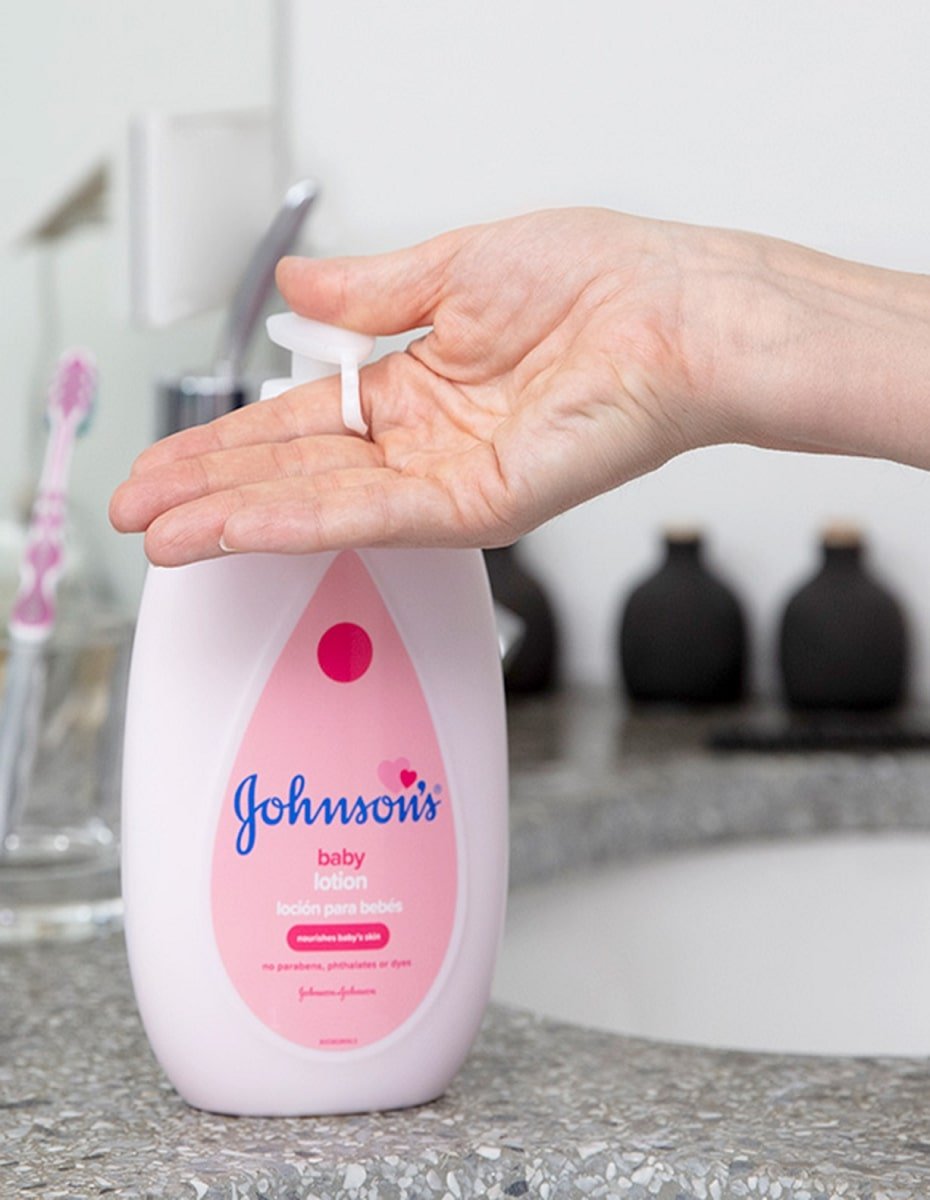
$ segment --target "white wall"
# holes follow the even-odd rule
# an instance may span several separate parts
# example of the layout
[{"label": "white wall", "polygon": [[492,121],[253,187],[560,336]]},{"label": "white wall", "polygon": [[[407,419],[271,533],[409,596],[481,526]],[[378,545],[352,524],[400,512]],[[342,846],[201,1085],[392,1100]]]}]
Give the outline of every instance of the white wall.
[{"label": "white wall", "polygon": [[[41,351],[41,259],[36,249],[9,244],[12,236],[35,220],[61,189],[99,155],[112,156],[119,167],[124,157],[129,116],[146,108],[185,112],[268,105],[272,99],[272,6],[269,0],[112,0],[29,0],[29,4],[7,5],[0,42],[0,71],[4,100],[0,108],[0,357],[3,371],[3,432],[0,436],[0,514],[8,515],[27,480],[27,408],[38,389],[44,393],[49,362]],[[218,325],[214,313],[155,334],[130,329],[121,288],[125,248],[120,232],[109,225],[81,230],[56,258],[61,305],[52,339],[54,350],[83,343],[96,353],[102,378],[96,421],[74,457],[75,495],[106,565],[128,603],[136,599],[144,564],[138,539],[120,538],[109,530],[105,513],[108,496],[152,434],[155,378],[209,363]]]},{"label": "white wall", "polygon": [[[756,229],[885,266],[926,272],[930,263],[930,155],[929,8],[923,0],[901,0],[891,8],[860,0],[535,0],[406,0],[402,7],[371,0],[280,0],[288,29],[282,76],[293,170],[314,172],[325,188],[313,228],[316,253],[370,252],[426,236],[447,227],[547,205],[602,204],[659,217]],[[920,691],[930,696],[930,542],[924,531],[930,499],[930,476],[886,463],[816,459],[730,447],[698,452],[550,524],[528,539],[527,552],[551,586],[567,627],[569,668],[576,679],[605,680],[613,675],[611,639],[618,601],[653,558],[656,529],[667,520],[698,520],[711,530],[714,557],[751,603],[763,686],[770,685],[773,623],[786,592],[814,564],[814,531],[830,516],[860,519],[874,539],[876,564],[906,598],[915,627]]]}]

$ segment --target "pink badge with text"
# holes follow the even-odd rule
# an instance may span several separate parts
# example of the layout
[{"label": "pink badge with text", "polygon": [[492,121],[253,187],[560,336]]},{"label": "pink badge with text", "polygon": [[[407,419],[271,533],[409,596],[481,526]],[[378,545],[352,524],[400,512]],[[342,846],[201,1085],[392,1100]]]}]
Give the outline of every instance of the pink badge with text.
[{"label": "pink badge with text", "polygon": [[358,554],[346,551],[335,558],[276,661],[247,726],[224,794],[213,857],[212,906],[215,935],[225,968],[242,999],[265,1024],[293,1042],[319,1049],[345,1050],[372,1044],[395,1030],[421,1004],[445,959],[454,923],[457,888],[456,844],[452,802],[435,732],[416,670],[378,591]]}]

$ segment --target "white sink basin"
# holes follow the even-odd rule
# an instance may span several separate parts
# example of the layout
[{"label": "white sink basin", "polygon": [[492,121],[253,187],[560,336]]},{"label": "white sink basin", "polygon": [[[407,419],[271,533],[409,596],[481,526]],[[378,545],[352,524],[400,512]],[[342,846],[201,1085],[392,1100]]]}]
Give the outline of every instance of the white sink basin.
[{"label": "white sink basin", "polygon": [[519,889],[511,895],[507,927],[494,989],[495,998],[581,1024],[648,1037],[754,1050],[863,1055],[930,1055],[930,833],[829,835],[800,841],[743,843],[591,869],[587,874]]}]

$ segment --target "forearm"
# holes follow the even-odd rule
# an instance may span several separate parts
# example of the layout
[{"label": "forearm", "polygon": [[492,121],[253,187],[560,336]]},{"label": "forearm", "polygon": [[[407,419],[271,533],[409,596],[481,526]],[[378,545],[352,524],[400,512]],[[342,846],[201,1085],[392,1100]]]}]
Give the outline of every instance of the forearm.
[{"label": "forearm", "polygon": [[695,342],[696,375],[734,439],[770,447],[886,457],[930,469],[930,278],[851,263],[778,240],[707,230],[701,248],[707,311],[700,313],[701,294],[689,290],[695,328],[704,331]]}]

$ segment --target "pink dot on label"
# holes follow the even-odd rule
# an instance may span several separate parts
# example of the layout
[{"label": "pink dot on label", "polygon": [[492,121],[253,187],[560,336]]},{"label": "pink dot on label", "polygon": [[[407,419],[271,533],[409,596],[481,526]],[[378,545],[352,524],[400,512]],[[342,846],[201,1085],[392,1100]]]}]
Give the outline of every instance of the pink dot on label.
[{"label": "pink dot on label", "polygon": [[353,623],[344,622],[332,626],[322,635],[317,648],[317,655],[320,666],[328,677],[337,682],[352,682],[364,675],[371,664],[373,652],[371,639],[363,628]]}]

